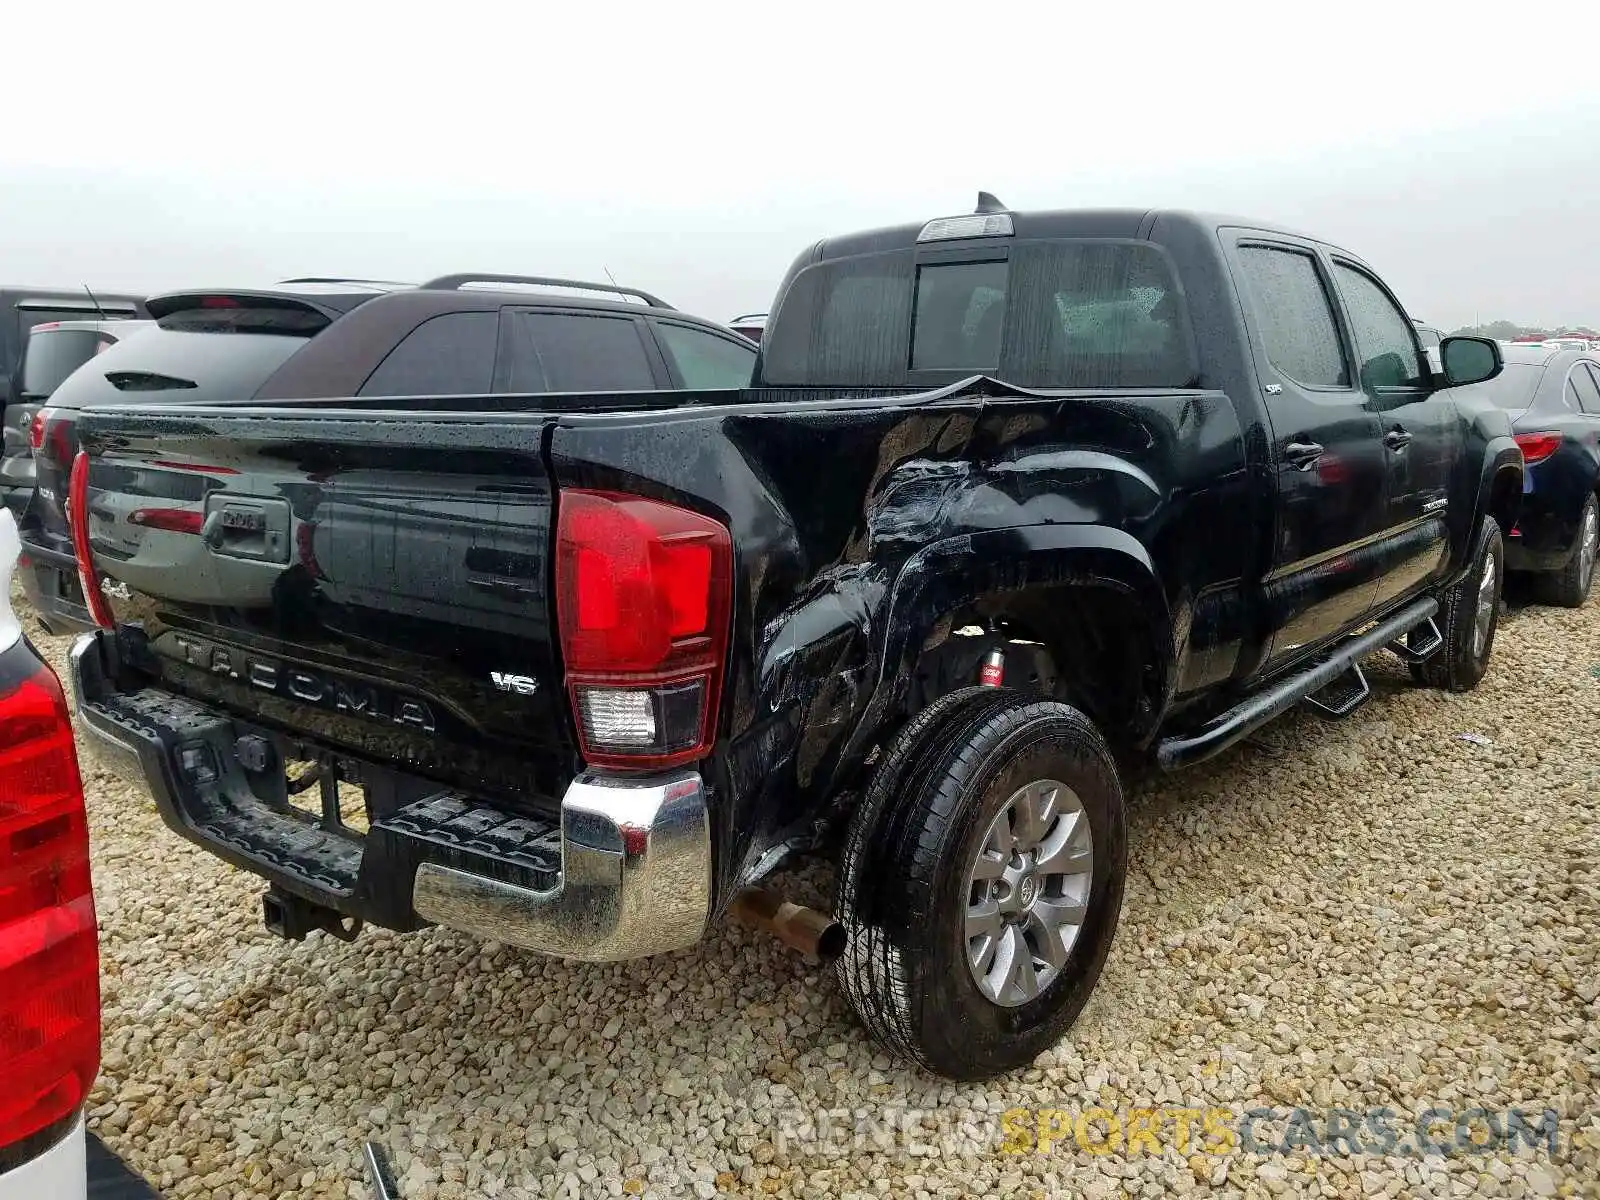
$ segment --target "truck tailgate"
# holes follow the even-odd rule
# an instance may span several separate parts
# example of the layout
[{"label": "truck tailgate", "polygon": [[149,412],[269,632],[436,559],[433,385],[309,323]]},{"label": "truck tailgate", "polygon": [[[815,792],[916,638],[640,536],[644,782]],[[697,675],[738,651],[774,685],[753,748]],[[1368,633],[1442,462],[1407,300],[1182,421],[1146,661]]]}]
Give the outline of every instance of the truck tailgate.
[{"label": "truck tailgate", "polygon": [[497,414],[492,423],[468,415],[253,408],[147,409],[85,416],[82,431],[91,453],[86,509],[93,562],[134,666],[196,700],[319,740],[331,749],[401,765],[475,791],[511,796],[556,795],[577,764],[557,658],[549,593],[552,492],[543,446],[551,418],[539,413]]}]

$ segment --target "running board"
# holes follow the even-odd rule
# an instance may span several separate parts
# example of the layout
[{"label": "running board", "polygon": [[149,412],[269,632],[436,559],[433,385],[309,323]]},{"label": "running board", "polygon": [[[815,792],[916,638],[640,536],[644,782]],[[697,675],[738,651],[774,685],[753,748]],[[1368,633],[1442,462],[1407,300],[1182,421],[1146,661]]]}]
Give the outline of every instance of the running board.
[{"label": "running board", "polygon": [[1371,689],[1358,663],[1351,663],[1346,672],[1317,691],[1305,697],[1304,703],[1325,718],[1338,719],[1348,716],[1363,704],[1371,695]]},{"label": "running board", "polygon": [[1444,639],[1434,619],[1430,617],[1427,621],[1409,631],[1403,640],[1396,640],[1386,648],[1407,664],[1419,664],[1429,659],[1443,647]]},{"label": "running board", "polygon": [[1190,735],[1165,738],[1157,744],[1156,761],[1163,770],[1172,770],[1207,760],[1346,674],[1360,659],[1400,639],[1437,615],[1439,602],[1429,597],[1415,602],[1337,647],[1327,659],[1255,693]]}]

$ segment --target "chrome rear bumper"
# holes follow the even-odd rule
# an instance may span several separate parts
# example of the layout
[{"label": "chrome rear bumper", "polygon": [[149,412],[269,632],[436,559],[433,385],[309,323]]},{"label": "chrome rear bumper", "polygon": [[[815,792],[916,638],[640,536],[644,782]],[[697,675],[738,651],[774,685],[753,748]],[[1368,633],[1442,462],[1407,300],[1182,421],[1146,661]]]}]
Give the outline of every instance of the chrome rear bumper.
[{"label": "chrome rear bumper", "polygon": [[413,904],[417,914],[427,920],[556,956],[599,961],[635,958],[691,945],[703,935],[711,904],[711,838],[704,784],[693,772],[645,781],[583,775],[568,787],[561,804],[562,879],[557,889],[539,892],[428,862],[416,871]]}]

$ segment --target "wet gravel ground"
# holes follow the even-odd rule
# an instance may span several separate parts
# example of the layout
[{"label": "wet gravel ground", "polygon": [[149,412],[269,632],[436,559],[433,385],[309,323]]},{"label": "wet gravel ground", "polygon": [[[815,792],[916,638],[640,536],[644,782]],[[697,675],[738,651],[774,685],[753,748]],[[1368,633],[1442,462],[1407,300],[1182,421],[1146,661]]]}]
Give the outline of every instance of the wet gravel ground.
[{"label": "wet gravel ground", "polygon": [[[1397,663],[1373,659],[1374,701],[1340,724],[1297,713],[1212,765],[1131,788],[1130,875],[1119,939],[1091,1005],[1066,1039],[1022,1075],[983,1085],[949,1085],[876,1055],[820,970],[758,934],[727,926],[690,952],[617,966],[564,964],[442,931],[281,944],[259,925],[258,882],[167,832],[144,794],[85,762],[104,959],[105,1054],[89,1120],[110,1146],[172,1198],[368,1196],[358,1154],[368,1136],[387,1144],[406,1196],[1153,1196],[1176,1191],[1254,1196],[1600,1196],[1600,600],[1584,611],[1521,608],[1502,627],[1490,676],[1476,693],[1458,698],[1413,688]],[[1510,1109],[1557,1113],[1557,1148],[1455,1149],[1455,1115],[1482,1108],[1461,1129],[1481,1141]],[[1393,1110],[1354,1142],[1329,1140],[1328,1110]],[[1410,1155],[1417,1113],[1449,1110],[1431,1129],[1452,1154]],[[820,866],[788,878],[796,893],[820,900],[830,883]],[[1185,1108],[1208,1112],[1235,1140],[1173,1114]],[[35,638],[62,668],[67,638]]]}]

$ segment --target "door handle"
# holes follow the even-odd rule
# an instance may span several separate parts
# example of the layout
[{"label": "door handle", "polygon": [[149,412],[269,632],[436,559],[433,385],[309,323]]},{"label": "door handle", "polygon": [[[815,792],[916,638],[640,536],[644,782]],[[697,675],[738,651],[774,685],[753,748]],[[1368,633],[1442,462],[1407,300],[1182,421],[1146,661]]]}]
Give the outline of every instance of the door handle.
[{"label": "door handle", "polygon": [[1382,441],[1387,448],[1394,451],[1402,450],[1411,443],[1413,436],[1402,428],[1397,427],[1384,434]]},{"label": "door handle", "polygon": [[1324,455],[1324,447],[1320,444],[1308,442],[1290,442],[1285,445],[1283,451],[1284,457],[1296,470],[1307,471]]}]

